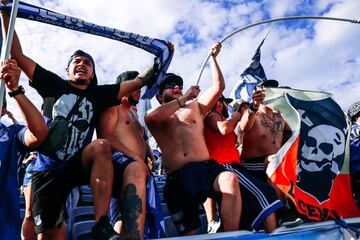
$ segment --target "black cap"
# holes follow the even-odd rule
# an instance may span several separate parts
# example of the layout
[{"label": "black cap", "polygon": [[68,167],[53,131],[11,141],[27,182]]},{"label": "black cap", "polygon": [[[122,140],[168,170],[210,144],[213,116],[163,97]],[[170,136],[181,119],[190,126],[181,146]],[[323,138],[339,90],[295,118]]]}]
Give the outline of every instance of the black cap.
[{"label": "black cap", "polygon": [[164,77],[159,86],[159,91],[158,95],[161,95],[163,92],[166,84],[174,83],[175,84],[179,86],[183,86],[183,79],[179,76],[173,73],[166,73]]},{"label": "black cap", "polygon": [[225,98],[223,94],[219,97],[218,101],[223,101],[227,103],[228,104],[232,102],[234,100],[231,98]]},{"label": "black cap", "polygon": [[124,81],[131,80],[135,79],[139,74],[139,72],[135,71],[126,71],[122,73],[117,77],[116,82],[116,83],[120,83]]},{"label": "black cap", "polygon": [[258,84],[259,87],[268,87],[277,88],[279,85],[278,81],[273,79],[268,79],[270,80],[266,80]]}]

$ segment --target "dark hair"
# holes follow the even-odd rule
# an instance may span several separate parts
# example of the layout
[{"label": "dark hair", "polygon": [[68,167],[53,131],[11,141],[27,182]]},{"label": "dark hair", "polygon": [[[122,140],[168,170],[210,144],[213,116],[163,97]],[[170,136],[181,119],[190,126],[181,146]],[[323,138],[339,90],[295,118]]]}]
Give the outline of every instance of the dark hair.
[{"label": "dark hair", "polygon": [[67,64],[67,66],[68,68],[70,64],[73,59],[74,58],[78,56],[83,56],[89,59],[92,63],[93,67],[93,71],[94,75],[92,81],[90,83],[89,87],[92,87],[98,85],[98,83],[95,68],[95,63],[91,55],[87,53],[82,50],[76,50],[70,57]]}]

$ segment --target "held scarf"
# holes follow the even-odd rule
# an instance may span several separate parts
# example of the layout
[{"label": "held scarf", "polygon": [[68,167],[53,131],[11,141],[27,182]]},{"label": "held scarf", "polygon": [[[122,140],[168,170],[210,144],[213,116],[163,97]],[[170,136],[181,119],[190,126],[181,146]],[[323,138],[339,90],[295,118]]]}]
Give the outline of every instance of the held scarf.
[{"label": "held scarf", "polygon": [[[94,24],[80,19],[35,6],[20,1],[18,11],[17,17],[40,22],[77,31],[95,35],[119,41],[142,49],[155,55],[154,65],[156,80],[154,84],[150,87],[148,86],[142,97],[144,99],[150,99],[157,93],[159,84],[166,73],[172,59],[173,52],[169,50],[166,41],[137,34]],[[0,2],[0,9],[5,9],[10,13],[12,6],[12,2],[5,5]]]}]

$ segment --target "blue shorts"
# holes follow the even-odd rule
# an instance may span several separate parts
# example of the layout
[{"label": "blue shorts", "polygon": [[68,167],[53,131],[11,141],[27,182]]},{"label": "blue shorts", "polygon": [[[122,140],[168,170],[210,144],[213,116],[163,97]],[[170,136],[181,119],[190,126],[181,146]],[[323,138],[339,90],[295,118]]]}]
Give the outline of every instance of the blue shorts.
[{"label": "blue shorts", "polygon": [[121,152],[114,152],[112,155],[113,164],[114,170],[114,180],[113,187],[112,196],[110,204],[110,219],[112,224],[114,225],[117,221],[121,220],[120,206],[120,202],[118,199],[120,198],[123,179],[123,175],[126,167],[131,163],[135,161],[130,157]]},{"label": "blue shorts", "polygon": [[236,174],[239,180],[240,187],[242,200],[242,211],[240,223],[240,230],[260,230],[266,217],[282,207],[282,204],[279,199],[278,199],[274,188],[251,174],[243,167],[239,164],[225,164],[224,167],[229,170]]},{"label": "blue shorts", "polygon": [[193,162],[189,163],[180,169],[168,175],[166,180],[166,184],[164,190],[164,198],[168,206],[169,211],[173,221],[180,235],[183,235],[192,230],[198,229],[201,225],[199,217],[199,205],[203,203],[209,197],[213,198],[215,201],[220,202],[221,198],[221,194],[214,191],[213,185],[218,175],[222,172],[227,170],[221,165],[212,160],[199,162]]}]

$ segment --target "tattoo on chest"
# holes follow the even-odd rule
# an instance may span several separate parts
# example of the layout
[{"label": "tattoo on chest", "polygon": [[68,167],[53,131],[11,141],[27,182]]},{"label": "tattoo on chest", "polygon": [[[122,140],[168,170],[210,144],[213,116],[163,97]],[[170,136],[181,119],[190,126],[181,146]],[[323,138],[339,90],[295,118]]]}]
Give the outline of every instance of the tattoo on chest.
[{"label": "tattoo on chest", "polygon": [[272,142],[274,146],[276,143],[276,137],[278,134],[282,134],[283,129],[282,122],[278,120],[277,121],[273,112],[272,114],[272,118],[271,118],[264,113],[259,113],[261,114],[260,125],[266,129],[268,129],[272,138]]}]

